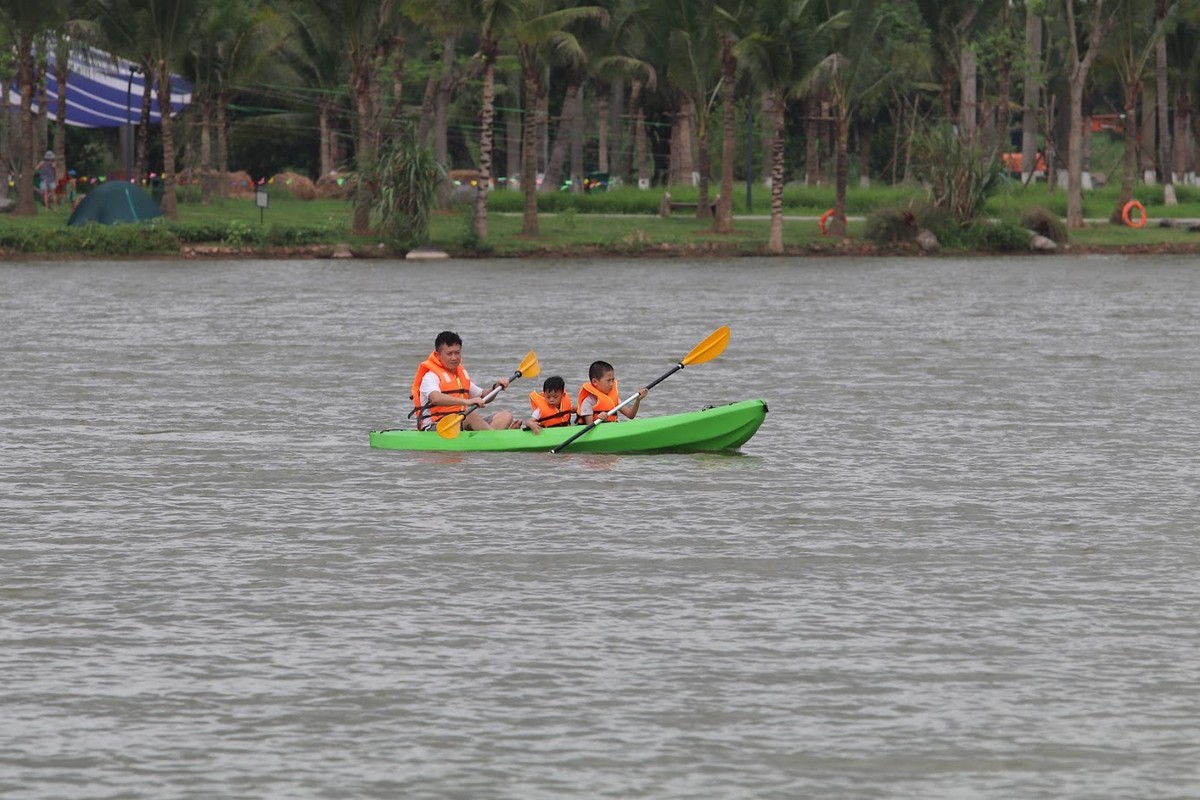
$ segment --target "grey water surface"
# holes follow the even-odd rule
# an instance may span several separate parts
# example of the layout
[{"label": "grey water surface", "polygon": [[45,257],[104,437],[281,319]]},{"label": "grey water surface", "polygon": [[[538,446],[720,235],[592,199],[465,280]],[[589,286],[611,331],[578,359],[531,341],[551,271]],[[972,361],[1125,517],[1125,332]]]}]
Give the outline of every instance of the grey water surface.
[{"label": "grey water surface", "polygon": [[[1050,257],[962,260],[492,261],[415,264],[388,261],[0,263],[0,796],[7,798],[1194,798],[1200,796],[1200,578],[1196,491],[1200,446],[1200,265],[1191,258]],[[420,455],[369,449],[368,430],[403,425],[412,371],[444,327],[463,335],[467,365],[480,382],[511,373],[529,349],[574,388],[596,357],[614,362],[624,395],[661,375],[719,324],[733,329],[726,353],[664,380],[641,406],[647,416],[761,396],[771,409],[761,431],[737,455]],[[517,382],[497,405],[519,410],[539,380]]]}]

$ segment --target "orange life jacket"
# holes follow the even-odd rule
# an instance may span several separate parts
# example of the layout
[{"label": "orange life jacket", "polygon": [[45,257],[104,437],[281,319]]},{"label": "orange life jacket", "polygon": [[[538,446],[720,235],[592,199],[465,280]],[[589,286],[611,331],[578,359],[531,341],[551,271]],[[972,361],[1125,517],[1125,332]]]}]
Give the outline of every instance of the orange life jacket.
[{"label": "orange life jacket", "polygon": [[411,397],[417,416],[417,426],[420,431],[434,426],[445,414],[465,411],[464,407],[459,405],[447,406],[433,406],[422,410],[420,399],[420,386],[425,375],[429,372],[434,372],[439,378],[439,390],[445,394],[465,397],[469,396],[471,380],[465,368],[460,364],[456,371],[451,371],[443,364],[435,351],[418,366],[412,385]]},{"label": "orange life jacket", "polygon": [[[589,396],[596,398],[592,411],[593,416],[603,412],[610,412],[620,404],[620,400],[617,383],[615,381],[611,392],[606,394],[589,382],[582,385],[577,400],[577,408],[582,409],[584,402]],[[606,421],[613,422],[617,421],[615,414]]]},{"label": "orange life jacket", "polygon": [[551,406],[542,392],[533,391],[529,397],[532,409],[539,412],[538,422],[544,427],[554,427],[571,425],[571,416],[574,409],[569,398],[564,392],[557,408]]}]

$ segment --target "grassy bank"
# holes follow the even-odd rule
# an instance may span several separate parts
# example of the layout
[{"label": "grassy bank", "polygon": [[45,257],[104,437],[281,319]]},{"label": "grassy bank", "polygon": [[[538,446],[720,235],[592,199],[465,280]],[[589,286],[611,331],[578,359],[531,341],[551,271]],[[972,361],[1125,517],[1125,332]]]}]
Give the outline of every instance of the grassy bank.
[{"label": "grassy bank", "polygon": [[[457,255],[634,255],[677,254],[727,256],[764,254],[768,234],[769,192],[757,185],[748,209],[743,184],[734,195],[735,232],[727,236],[716,235],[690,212],[677,212],[665,219],[658,215],[663,190],[624,189],[587,195],[549,194],[540,197],[539,237],[522,237],[521,194],[500,191],[490,195],[489,238],[482,244],[475,239],[466,208],[439,212],[432,218],[430,246]],[[340,242],[350,244],[358,253],[379,253],[378,239],[350,235],[351,204],[344,200],[299,201],[279,193],[263,213],[249,198],[204,205],[180,203],[179,221],[140,226],[66,227],[69,212],[64,208],[27,218],[0,216],[0,249],[7,258],[18,254],[114,256],[176,254],[194,245],[250,253],[287,253],[289,248],[306,248],[318,256]],[[841,242],[822,235],[815,219],[834,203],[832,187],[789,187],[784,194],[784,247],[789,254],[898,252],[896,248],[878,248],[865,241],[863,217],[880,208],[901,206],[923,199],[921,191],[888,187],[852,190],[847,200],[851,220],[847,239]],[[1155,250],[1200,250],[1200,235],[1179,227],[1158,227],[1161,219],[1200,220],[1200,189],[1178,186],[1179,206],[1164,207],[1161,187],[1139,187],[1136,197],[1145,205],[1151,222],[1142,230],[1100,222],[1070,233],[1071,249]],[[1025,187],[1012,184],[988,202],[986,213],[994,219],[1013,223],[1028,208],[1041,206],[1062,217],[1066,211],[1065,192],[1048,193],[1044,185]],[[1084,216],[1106,220],[1117,203],[1116,186],[1085,193]],[[673,200],[695,202],[699,194],[692,186],[671,190]]]}]

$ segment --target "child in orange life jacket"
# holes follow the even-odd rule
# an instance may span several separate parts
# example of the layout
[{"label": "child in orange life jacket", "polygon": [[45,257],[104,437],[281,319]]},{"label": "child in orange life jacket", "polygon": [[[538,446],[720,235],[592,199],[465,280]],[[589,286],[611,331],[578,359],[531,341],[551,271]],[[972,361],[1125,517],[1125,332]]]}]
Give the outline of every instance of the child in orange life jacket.
[{"label": "child in orange life jacket", "polygon": [[572,424],[571,416],[574,410],[570,398],[566,395],[564,378],[558,376],[552,376],[545,379],[542,392],[531,392],[530,397],[532,412],[531,418],[526,421],[526,425],[537,434],[541,428],[567,426]]},{"label": "child in orange life jacket", "polygon": [[[577,421],[581,424],[587,425],[592,423],[594,417],[601,422],[618,422],[620,417],[609,413],[621,403],[614,367],[606,361],[594,361],[589,368],[589,381],[581,387],[577,402]],[[638,397],[629,405],[622,407],[619,413],[630,419],[635,417],[640,407],[640,403],[649,391],[644,387],[637,390]]]}]

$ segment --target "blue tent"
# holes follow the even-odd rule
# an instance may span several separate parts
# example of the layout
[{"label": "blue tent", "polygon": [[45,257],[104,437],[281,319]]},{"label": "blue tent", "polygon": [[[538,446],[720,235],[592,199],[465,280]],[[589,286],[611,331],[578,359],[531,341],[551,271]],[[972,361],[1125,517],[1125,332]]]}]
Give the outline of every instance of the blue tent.
[{"label": "blue tent", "polygon": [[[146,76],[136,72],[137,65],[94,48],[83,47],[72,50],[68,67],[66,123],[71,126],[97,128],[140,124],[141,102]],[[192,86],[181,78],[171,76],[171,115],[176,115],[192,102]],[[55,75],[55,54],[51,49],[46,80],[47,109],[50,120],[57,120],[59,89]],[[151,106],[150,124],[160,124],[161,114],[156,86]],[[20,96],[15,84],[10,86],[10,100],[14,108],[19,108]],[[35,96],[34,111],[39,110]]]}]

